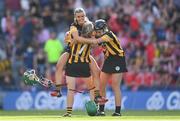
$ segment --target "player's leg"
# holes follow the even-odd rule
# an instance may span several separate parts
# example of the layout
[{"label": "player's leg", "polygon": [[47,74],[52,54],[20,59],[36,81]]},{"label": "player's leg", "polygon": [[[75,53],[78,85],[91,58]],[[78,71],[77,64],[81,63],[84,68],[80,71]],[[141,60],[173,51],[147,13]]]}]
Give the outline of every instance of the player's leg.
[{"label": "player's leg", "polygon": [[70,117],[72,113],[72,109],[74,101],[74,93],[76,93],[72,90],[75,90],[75,79],[77,78],[74,77],[66,76],[67,84],[68,91],[67,92],[67,112],[62,116],[69,117]]},{"label": "player's leg", "polygon": [[83,81],[84,79],[86,84],[88,91],[89,89],[90,95],[90,99],[93,100],[94,100],[94,93],[95,89],[94,82],[92,78],[92,76],[89,78],[83,78]]},{"label": "player's leg", "polygon": [[120,114],[121,108],[121,101],[122,97],[120,87],[121,82],[122,78],[122,73],[116,73],[112,74],[112,87],[115,97],[115,107],[116,105],[115,109],[115,113],[114,111],[113,116],[121,116],[121,112]]},{"label": "player's leg", "polygon": [[68,52],[64,52],[66,53],[63,53],[59,59],[57,64],[56,67],[56,71],[55,75],[56,83],[55,81],[56,85],[62,84],[63,71],[65,66],[67,62],[69,57],[69,53]]},{"label": "player's leg", "polygon": [[96,60],[91,56],[90,57],[91,61],[90,65],[90,69],[92,76],[92,78],[94,82],[96,90],[100,90],[100,83],[99,85],[100,81],[100,69],[98,65],[97,64]]},{"label": "player's leg", "polygon": [[59,59],[57,64],[56,65],[55,80],[56,89],[55,90],[51,92],[51,96],[53,96],[60,97],[61,96],[60,91],[60,90],[62,83],[63,71],[67,61],[69,57],[69,53],[67,52],[66,52],[62,54]]},{"label": "player's leg", "polygon": [[97,63],[93,57],[91,55],[90,57],[91,61],[90,65],[90,69],[93,81],[94,81],[95,88],[94,93],[95,101],[97,102],[106,103],[108,100],[104,98],[104,97],[100,95],[100,69]]},{"label": "player's leg", "polygon": [[[111,76],[112,75],[104,72],[101,72],[100,77],[100,92],[103,97],[106,97],[106,89],[107,83]],[[99,107],[99,114],[98,115],[104,116],[105,115],[104,110],[105,104],[100,104]]]}]

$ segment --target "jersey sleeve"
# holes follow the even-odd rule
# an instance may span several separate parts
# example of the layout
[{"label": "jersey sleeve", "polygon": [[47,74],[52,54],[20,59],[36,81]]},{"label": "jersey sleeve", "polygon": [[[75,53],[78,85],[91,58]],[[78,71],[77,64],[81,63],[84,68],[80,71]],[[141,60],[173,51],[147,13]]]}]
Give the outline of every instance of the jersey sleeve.
[{"label": "jersey sleeve", "polygon": [[104,42],[108,42],[112,39],[107,35],[106,34],[101,37],[101,38],[103,41]]},{"label": "jersey sleeve", "polygon": [[73,26],[71,26],[70,29],[70,33],[77,32],[78,32],[77,27]]},{"label": "jersey sleeve", "polygon": [[68,31],[65,36],[64,42],[67,44],[70,43],[72,38],[71,39],[71,35],[70,31]]}]

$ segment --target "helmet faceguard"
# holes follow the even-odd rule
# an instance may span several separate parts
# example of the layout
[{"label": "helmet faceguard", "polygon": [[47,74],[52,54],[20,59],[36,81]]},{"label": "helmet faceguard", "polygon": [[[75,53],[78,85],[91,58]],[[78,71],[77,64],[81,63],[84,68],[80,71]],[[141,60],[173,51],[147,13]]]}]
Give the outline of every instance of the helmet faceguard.
[{"label": "helmet faceguard", "polygon": [[107,26],[106,21],[102,19],[99,19],[95,21],[95,23],[94,27],[95,31],[97,31],[101,30],[102,31],[102,35],[101,36],[107,32],[108,30]]},{"label": "helmet faceguard", "polygon": [[98,30],[107,29],[107,25],[105,20],[101,19],[99,19],[95,21],[95,30]]}]

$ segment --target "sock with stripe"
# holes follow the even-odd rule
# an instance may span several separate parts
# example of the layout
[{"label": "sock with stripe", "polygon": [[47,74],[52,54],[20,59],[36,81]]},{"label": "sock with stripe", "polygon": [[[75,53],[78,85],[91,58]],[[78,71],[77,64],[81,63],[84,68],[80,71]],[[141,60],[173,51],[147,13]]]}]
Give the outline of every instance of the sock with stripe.
[{"label": "sock with stripe", "polygon": [[67,113],[71,114],[72,112],[72,107],[67,107]]},{"label": "sock with stripe", "polygon": [[100,96],[100,91],[99,90],[95,90],[94,93],[95,97]]},{"label": "sock with stripe", "polygon": [[61,87],[61,84],[59,84],[55,85],[56,89],[54,90],[59,91],[60,91]]}]

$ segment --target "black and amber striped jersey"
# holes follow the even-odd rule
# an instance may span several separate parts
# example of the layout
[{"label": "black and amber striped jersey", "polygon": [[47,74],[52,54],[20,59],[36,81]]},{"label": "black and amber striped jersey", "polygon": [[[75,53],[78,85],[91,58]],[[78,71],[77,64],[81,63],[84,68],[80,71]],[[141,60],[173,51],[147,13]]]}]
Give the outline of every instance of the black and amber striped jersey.
[{"label": "black and amber striped jersey", "polygon": [[70,29],[67,33],[66,31],[66,36],[64,41],[66,45],[67,43],[68,46],[72,46],[72,40],[73,36],[72,38],[72,32],[78,31],[78,34],[81,35],[82,27],[74,23],[72,23],[70,27]]},{"label": "black and amber striped jersey", "polygon": [[66,36],[64,40],[65,43],[67,44],[71,43],[71,38],[72,40],[70,31],[68,31],[67,33],[66,31]]},{"label": "black and amber striped jersey", "polygon": [[[90,61],[90,52],[91,46],[90,44],[78,43],[74,43],[71,45],[70,56],[68,62],[69,63],[73,63],[84,62],[89,63]],[[73,38],[72,34],[71,33],[79,31],[78,32],[80,36],[81,34],[82,27],[81,27],[77,25],[71,25],[70,30],[71,37]]]},{"label": "black and amber striped jersey", "polygon": [[117,38],[115,34],[111,31],[110,31],[106,33],[100,38],[105,42],[102,42],[101,45],[103,46],[104,50],[103,50],[105,57],[110,57],[108,56],[115,55],[124,56],[124,52],[122,48],[121,47],[120,42]]},{"label": "black and amber striped jersey", "polygon": [[66,45],[65,49],[67,53],[68,52],[69,52],[71,48],[73,43],[72,42],[72,37],[70,36],[72,36],[69,30],[66,34],[64,41]]}]

